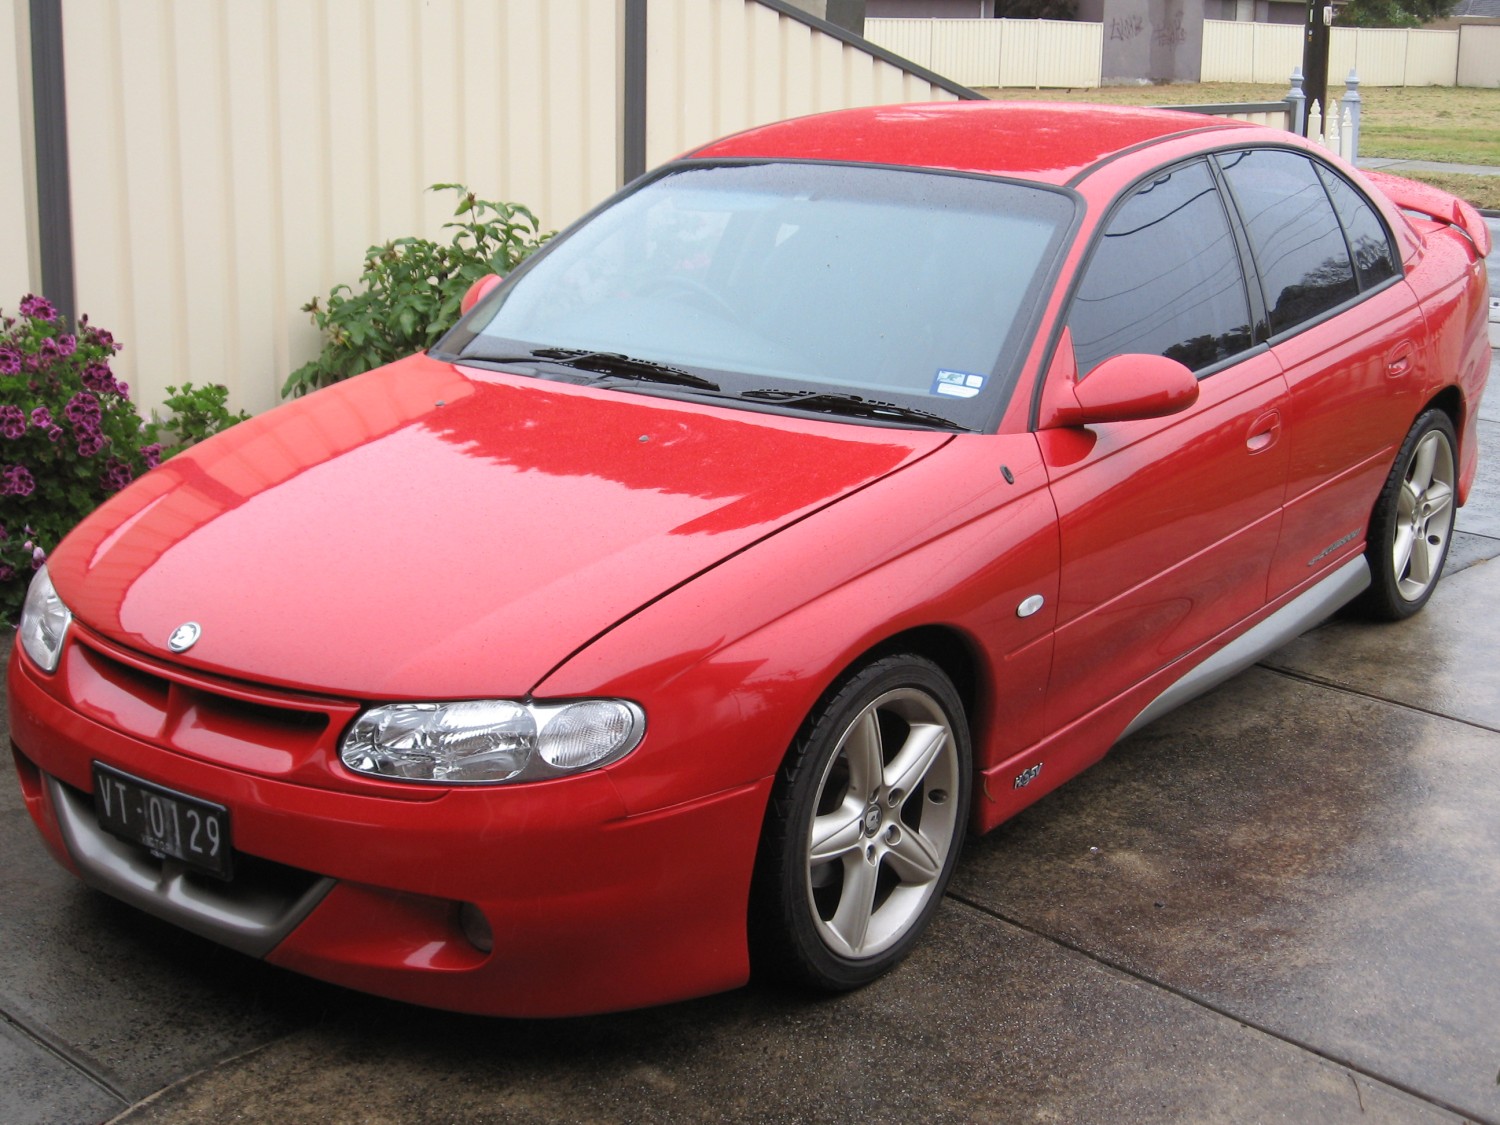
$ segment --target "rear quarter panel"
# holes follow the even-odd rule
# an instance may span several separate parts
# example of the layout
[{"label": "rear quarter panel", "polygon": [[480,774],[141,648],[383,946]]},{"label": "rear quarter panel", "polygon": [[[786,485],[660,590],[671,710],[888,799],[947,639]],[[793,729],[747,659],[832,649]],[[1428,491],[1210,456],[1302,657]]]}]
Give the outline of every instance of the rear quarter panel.
[{"label": "rear quarter panel", "polygon": [[1408,264],[1407,279],[1423,314],[1426,330],[1421,364],[1429,400],[1450,386],[1457,387],[1461,402],[1456,424],[1459,434],[1459,503],[1466,501],[1477,470],[1478,450],[1477,426],[1479,405],[1485,388],[1491,359],[1488,337],[1488,282],[1485,262],[1470,239],[1455,227],[1419,219],[1415,226],[1424,239],[1424,251]]}]

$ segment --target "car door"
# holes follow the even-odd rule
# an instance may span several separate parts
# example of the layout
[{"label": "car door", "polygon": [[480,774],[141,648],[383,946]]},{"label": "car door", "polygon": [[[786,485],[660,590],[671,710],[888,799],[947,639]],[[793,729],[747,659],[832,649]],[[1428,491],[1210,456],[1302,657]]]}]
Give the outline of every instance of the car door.
[{"label": "car door", "polygon": [[1424,324],[1413,293],[1400,279],[1399,258],[1376,208],[1338,172],[1298,150],[1263,148],[1219,154],[1216,159],[1245,228],[1264,299],[1272,349],[1287,378],[1290,397],[1285,414],[1288,486],[1282,532],[1270,572],[1272,597],[1301,587],[1362,550],[1372,507],[1399,446],[1420,407],[1421,387],[1416,368]]},{"label": "car door", "polygon": [[[1178,359],[1199,375],[1199,400],[1187,410],[1164,418],[1053,428],[1041,417],[1038,434],[1060,520],[1061,570],[1055,653],[1047,706],[1049,728],[1060,730],[1264,607],[1270,558],[1278,540],[1287,461],[1282,427],[1288,392],[1276,358],[1264,344],[1253,344],[1253,318],[1242,253],[1213,168],[1203,159],[1170,168],[1137,185],[1109,217],[1086,262],[1067,319],[1081,385],[1102,361],[1114,355],[1149,354]],[[1049,379],[1069,377],[1055,361]]]}]

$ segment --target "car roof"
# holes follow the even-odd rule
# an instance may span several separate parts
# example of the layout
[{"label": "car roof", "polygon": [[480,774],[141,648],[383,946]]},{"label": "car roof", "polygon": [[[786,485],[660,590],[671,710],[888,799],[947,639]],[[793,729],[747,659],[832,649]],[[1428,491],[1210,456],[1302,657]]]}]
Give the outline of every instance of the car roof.
[{"label": "car roof", "polygon": [[1064,185],[1111,156],[1166,137],[1252,126],[1228,119],[1178,111],[1072,103],[967,101],[877,106],[812,115],[758,127],[714,142],[690,154],[700,159],[757,157],[843,161],[924,167],[1003,176]]}]

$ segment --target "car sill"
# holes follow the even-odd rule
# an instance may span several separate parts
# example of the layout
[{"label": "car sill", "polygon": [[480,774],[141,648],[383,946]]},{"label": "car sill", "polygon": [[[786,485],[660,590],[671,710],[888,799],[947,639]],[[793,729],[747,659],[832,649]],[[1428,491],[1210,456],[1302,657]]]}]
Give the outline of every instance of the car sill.
[{"label": "car sill", "polygon": [[1120,737],[1124,738],[1170,711],[1215,687],[1314,626],[1367,588],[1372,580],[1365,556],[1361,555],[1348,561],[1327,577],[1239,637],[1194,667],[1164,690],[1128,725]]}]

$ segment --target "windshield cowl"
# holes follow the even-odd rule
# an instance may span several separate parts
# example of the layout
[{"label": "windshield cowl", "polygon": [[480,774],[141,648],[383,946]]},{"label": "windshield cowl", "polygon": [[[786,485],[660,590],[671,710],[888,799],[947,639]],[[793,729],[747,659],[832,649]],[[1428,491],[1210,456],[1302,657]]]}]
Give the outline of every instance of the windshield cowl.
[{"label": "windshield cowl", "polygon": [[572,348],[544,347],[513,354],[506,348],[494,354],[473,348],[462,355],[463,362],[506,365],[546,363],[605,377],[631,379],[715,391],[720,388],[713,381],[675,367],[613,352],[603,352]]}]

